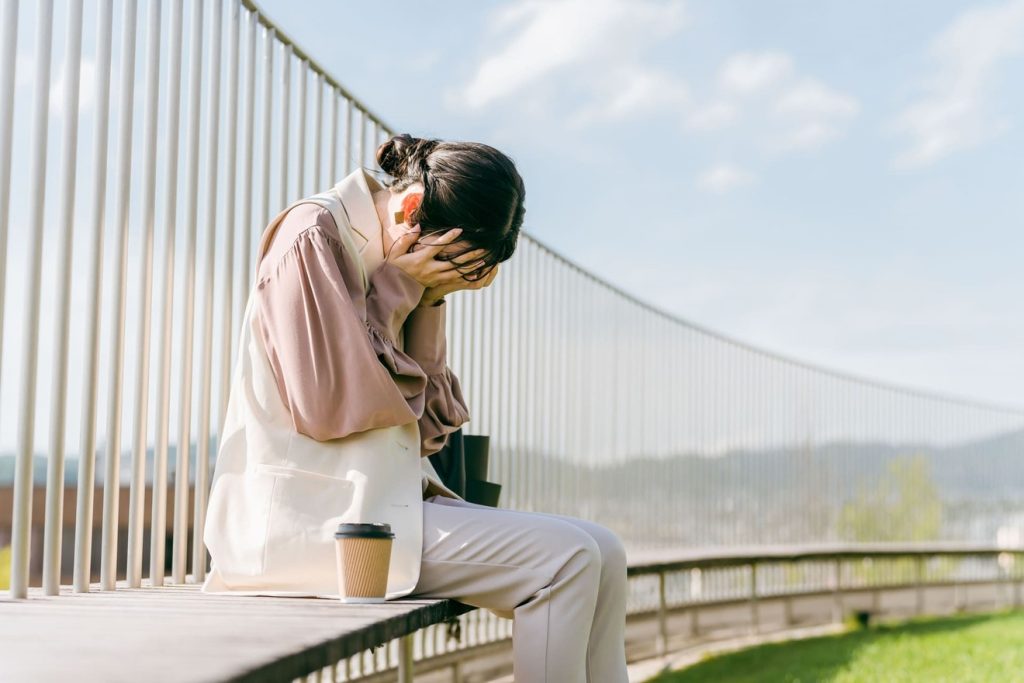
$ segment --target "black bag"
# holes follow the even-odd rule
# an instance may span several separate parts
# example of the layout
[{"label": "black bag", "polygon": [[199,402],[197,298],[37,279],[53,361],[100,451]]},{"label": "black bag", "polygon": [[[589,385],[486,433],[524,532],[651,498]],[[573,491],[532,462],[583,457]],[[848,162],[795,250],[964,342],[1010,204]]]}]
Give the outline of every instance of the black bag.
[{"label": "black bag", "polygon": [[467,501],[497,508],[500,495],[501,485],[486,480],[489,454],[489,435],[465,435],[460,427],[456,432],[450,433],[445,446],[437,452],[429,456],[431,463],[445,485]]},{"label": "black bag", "polygon": [[466,481],[464,455],[464,437],[462,427],[449,434],[446,444],[438,451],[428,456],[429,460],[440,477],[444,485],[460,496],[466,499]]}]

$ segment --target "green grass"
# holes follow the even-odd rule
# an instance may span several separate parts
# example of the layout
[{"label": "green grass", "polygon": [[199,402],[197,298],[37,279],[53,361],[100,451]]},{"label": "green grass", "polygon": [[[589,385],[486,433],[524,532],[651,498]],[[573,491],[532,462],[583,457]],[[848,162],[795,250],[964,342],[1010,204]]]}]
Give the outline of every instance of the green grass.
[{"label": "green grass", "polygon": [[1024,612],[1002,612],[989,615],[970,615],[916,620],[899,625],[872,627],[838,635],[760,646],[712,658],[682,671],[666,673],[648,683],[705,683],[709,682],[754,683],[770,682],[802,683],[825,681],[836,683],[915,682],[1024,681]]}]

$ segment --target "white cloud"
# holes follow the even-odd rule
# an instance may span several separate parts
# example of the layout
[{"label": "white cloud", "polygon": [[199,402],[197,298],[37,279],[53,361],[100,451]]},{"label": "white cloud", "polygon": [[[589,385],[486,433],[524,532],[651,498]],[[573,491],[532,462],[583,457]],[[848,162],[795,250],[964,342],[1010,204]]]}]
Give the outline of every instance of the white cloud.
[{"label": "white cloud", "polygon": [[[751,123],[739,133],[750,134],[763,149],[779,152],[816,149],[841,136],[848,124],[860,112],[860,104],[856,98],[813,78],[800,75],[793,59],[786,53],[776,50],[761,52],[740,52],[727,57],[718,70],[717,87],[707,102],[690,110],[682,121],[688,130],[705,132],[719,130],[744,117]],[[748,110],[756,115],[743,116]]]},{"label": "white cloud", "polygon": [[777,102],[775,108],[778,113],[785,115],[789,114],[798,116],[847,117],[855,115],[859,110],[859,104],[855,98],[827,86],[813,79],[805,79],[790,87],[784,92]]},{"label": "white cloud", "polygon": [[687,127],[697,130],[716,130],[727,126],[735,122],[739,116],[739,111],[736,105],[726,101],[717,100],[691,112],[686,119]]},{"label": "white cloud", "polygon": [[[449,97],[449,106],[479,110],[501,100],[528,95],[542,85],[561,86],[569,79],[575,84],[605,94],[602,85],[605,74],[615,69],[630,69],[635,73],[646,73],[639,55],[658,41],[677,32],[685,22],[682,3],[677,0],[519,0],[495,12],[484,41],[487,46],[497,46],[483,57],[470,81]],[[652,71],[632,95],[610,105],[624,111],[650,100],[649,85],[663,76]]]},{"label": "white cloud", "polygon": [[719,71],[718,81],[722,90],[743,95],[765,90],[786,79],[793,70],[792,58],[785,53],[772,51],[759,53],[749,52],[742,52],[734,54],[725,61]]},{"label": "white cloud", "polygon": [[706,170],[698,176],[697,185],[701,190],[721,194],[753,182],[754,177],[740,167],[727,163],[720,163]]},{"label": "white cloud", "polygon": [[901,111],[894,122],[894,128],[910,137],[910,144],[894,160],[894,165],[903,168],[923,166],[934,162],[956,151],[973,147],[1001,132],[1005,127],[1001,122],[995,121],[987,110],[985,99],[994,79],[996,68],[1009,57],[1024,51],[1024,0],[1011,0],[999,4],[966,10],[932,41],[930,52],[936,68],[924,85],[925,94]]},{"label": "white cloud", "polygon": [[832,88],[814,79],[804,79],[784,89],[774,106],[774,112],[779,119],[784,122],[785,130],[772,138],[770,147],[778,151],[815,149],[840,136],[847,122],[859,112],[861,106],[855,98]]},{"label": "white cloud", "polygon": [[833,125],[818,121],[809,121],[801,124],[771,141],[770,148],[779,151],[801,150],[816,149],[839,136],[841,132],[839,128]]},{"label": "white cloud", "polygon": [[619,67],[607,74],[602,91],[602,97],[585,106],[570,118],[570,125],[580,126],[597,121],[620,120],[635,116],[667,110],[678,111],[688,102],[689,94],[686,85],[671,74],[661,71],[645,69],[637,65]]}]

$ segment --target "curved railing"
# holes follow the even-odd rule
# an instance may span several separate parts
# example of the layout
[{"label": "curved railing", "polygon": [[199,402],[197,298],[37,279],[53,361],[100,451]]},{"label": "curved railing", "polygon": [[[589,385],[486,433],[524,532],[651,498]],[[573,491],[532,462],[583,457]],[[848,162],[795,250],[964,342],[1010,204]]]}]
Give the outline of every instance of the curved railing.
[{"label": "curved railing", "polygon": [[[833,544],[648,552],[630,561],[627,606],[626,649],[629,662],[654,662],[652,676],[668,655],[677,659],[679,651],[694,650],[696,655],[720,642],[753,642],[772,635],[835,631],[852,615],[869,622],[942,614],[991,611],[1022,606],[1024,547],[1006,548],[993,545],[957,543]],[[493,670],[499,676],[507,673],[512,623],[483,609],[459,615],[457,629],[446,623],[433,624],[371,650],[340,660],[325,669],[319,680],[391,681],[404,655],[418,676],[462,666],[473,660],[477,670]]]},{"label": "curved railing", "polygon": [[[361,164],[373,170],[372,151],[393,131],[250,3],[223,0],[135,4],[102,0],[87,18],[76,0],[54,22],[53,1],[0,0],[0,261],[9,290],[0,290],[0,329],[0,454],[13,449],[3,486],[11,484],[11,594],[24,598],[30,576],[39,575],[48,594],[55,595],[72,549],[63,542],[71,534],[75,591],[89,590],[97,483],[102,482],[102,515],[98,525],[101,586],[111,591],[118,575],[141,587],[146,539],[170,537],[171,582],[203,581],[208,566],[201,529],[242,306],[253,272],[254,243],[270,215],[293,199],[320,189]],[[571,514],[603,523],[619,532],[631,550],[775,543],[944,539],[991,542],[1019,534],[1024,516],[1024,410],[949,397],[838,373],[745,344],[661,311],[582,269],[528,232],[492,287],[450,296],[448,327],[450,362],[471,407],[467,433],[492,435],[492,480],[502,483],[502,506]],[[165,543],[151,543],[146,576],[153,586],[165,584]],[[66,532],[65,494],[75,507]],[[17,66],[18,51],[34,56]]]}]

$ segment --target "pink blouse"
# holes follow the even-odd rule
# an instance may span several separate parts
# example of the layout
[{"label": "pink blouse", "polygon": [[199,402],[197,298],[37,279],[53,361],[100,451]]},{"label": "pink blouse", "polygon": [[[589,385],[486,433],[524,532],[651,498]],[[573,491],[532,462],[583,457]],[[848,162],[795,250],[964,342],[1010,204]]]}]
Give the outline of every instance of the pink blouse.
[{"label": "pink blouse", "polygon": [[[419,306],[425,287],[395,264],[385,261],[369,276],[369,287],[365,294],[354,257],[343,247],[335,220],[329,211],[315,204],[302,204],[287,212],[258,266],[257,297],[254,310],[283,402],[288,407],[296,430],[318,440],[340,438],[355,432],[418,421],[421,437],[421,457],[441,450],[450,434],[470,419],[458,379],[446,364],[445,301],[432,306]],[[395,345],[401,331],[404,350]]]}]

